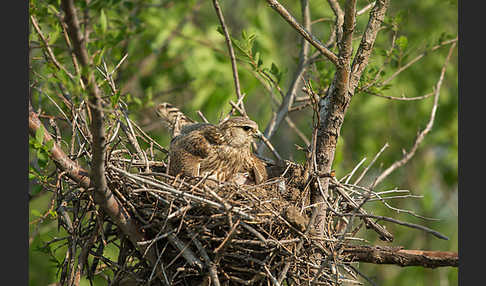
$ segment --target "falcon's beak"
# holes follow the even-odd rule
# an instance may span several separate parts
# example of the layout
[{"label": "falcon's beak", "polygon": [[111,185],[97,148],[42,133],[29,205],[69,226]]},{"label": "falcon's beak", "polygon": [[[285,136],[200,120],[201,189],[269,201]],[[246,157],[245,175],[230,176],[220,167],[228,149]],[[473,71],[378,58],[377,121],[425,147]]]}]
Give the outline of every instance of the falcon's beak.
[{"label": "falcon's beak", "polygon": [[251,135],[255,138],[260,138],[264,135],[258,130],[255,130],[257,131],[255,132]]}]

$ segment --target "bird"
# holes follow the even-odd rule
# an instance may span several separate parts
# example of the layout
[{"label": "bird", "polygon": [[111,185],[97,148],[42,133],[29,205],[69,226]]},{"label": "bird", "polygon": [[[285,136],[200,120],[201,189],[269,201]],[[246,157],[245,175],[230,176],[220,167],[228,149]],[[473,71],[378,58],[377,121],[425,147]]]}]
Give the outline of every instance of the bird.
[{"label": "bird", "polygon": [[219,181],[227,181],[234,182],[241,178],[241,174],[248,173],[255,183],[259,184],[268,178],[265,162],[257,157],[252,151],[251,144],[254,138],[260,136],[257,123],[250,119],[242,116],[229,117],[218,124],[214,124],[194,121],[185,115],[177,108],[168,103],[161,103],[156,108],[156,112],[163,122],[171,131],[173,137],[170,143],[169,152],[169,174],[175,176],[179,175],[193,177],[211,176]]}]

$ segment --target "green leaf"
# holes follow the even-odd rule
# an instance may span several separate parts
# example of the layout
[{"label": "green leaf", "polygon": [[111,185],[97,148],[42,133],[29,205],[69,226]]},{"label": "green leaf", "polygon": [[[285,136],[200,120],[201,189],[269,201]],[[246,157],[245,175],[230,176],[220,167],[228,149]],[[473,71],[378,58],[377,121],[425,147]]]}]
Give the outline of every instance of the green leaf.
[{"label": "green leaf", "polygon": [[45,148],[46,151],[50,151],[53,148],[54,144],[54,139],[53,141],[52,139],[48,141],[44,144]]},{"label": "green leaf", "polygon": [[270,72],[275,75],[278,75],[280,73],[278,68],[275,64],[275,63],[272,62]]},{"label": "green leaf", "polygon": [[400,36],[396,41],[396,43],[401,50],[403,50],[407,48],[408,44],[408,40],[406,36]]},{"label": "green leaf", "polygon": [[60,13],[59,12],[55,6],[51,4],[48,4],[48,11],[52,14],[56,15]]},{"label": "green leaf", "polygon": [[113,108],[115,108],[117,106],[121,93],[118,91],[115,95],[111,96],[110,99],[112,107]]},{"label": "green leaf", "polygon": [[36,141],[41,147],[43,143],[44,134],[44,130],[43,127],[39,127],[36,131],[35,136]]},{"label": "green leaf", "polygon": [[224,36],[224,32],[221,26],[218,26],[216,30],[218,31],[216,32],[218,32],[222,35]]},{"label": "green leaf", "polygon": [[106,14],[105,15],[103,8],[100,13],[100,22],[102,33],[105,34],[107,29],[107,21],[108,23],[107,19]]},{"label": "green leaf", "polygon": [[37,178],[37,175],[31,172],[29,172],[28,176],[29,180],[33,180]]},{"label": "green leaf", "polygon": [[36,209],[31,209],[31,215],[35,217],[39,217],[43,215]]}]

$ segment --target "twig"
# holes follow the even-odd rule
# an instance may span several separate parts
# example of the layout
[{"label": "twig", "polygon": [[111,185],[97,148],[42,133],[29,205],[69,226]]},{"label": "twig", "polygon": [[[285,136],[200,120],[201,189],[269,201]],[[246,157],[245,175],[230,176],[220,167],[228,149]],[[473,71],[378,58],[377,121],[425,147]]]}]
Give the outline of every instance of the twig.
[{"label": "twig", "polygon": [[[264,136],[269,139],[273,136],[284,118],[287,118],[288,113],[294,101],[296,95],[301,83],[300,79],[305,72],[307,67],[306,65],[309,55],[309,44],[303,37],[301,40],[301,47],[298,65],[294,73],[288,90],[279,107],[277,113],[267,125],[264,132]],[[310,9],[307,0],[301,0],[301,7],[304,29],[311,31],[310,18]],[[263,144],[261,144],[258,149],[257,153],[261,155],[263,151]],[[308,146],[308,140],[304,140]]]},{"label": "twig", "polygon": [[403,101],[410,101],[423,100],[435,94],[433,92],[422,96],[412,97],[396,97],[379,94],[367,91],[366,92],[368,93],[375,96],[381,97],[392,100]]},{"label": "twig", "polygon": [[345,184],[348,184],[350,180],[354,174],[359,168],[366,160],[366,157],[364,157],[353,169],[347,178],[345,182]]},{"label": "twig", "polygon": [[275,157],[278,161],[282,161],[282,158],[270,142],[263,134],[259,133],[258,136],[270,150]]},{"label": "twig", "polygon": [[359,16],[365,13],[370,9],[376,4],[376,1],[375,1],[373,2],[372,2],[361,9],[362,10],[357,11],[356,15]]},{"label": "twig", "polygon": [[199,116],[203,121],[203,122],[208,123],[209,123],[209,122],[202,112],[199,110],[198,109],[197,113]]},{"label": "twig", "polygon": [[396,71],[389,77],[381,83],[381,85],[385,85],[389,83],[392,80],[399,74],[421,59],[430,52],[434,51],[445,45],[451,44],[455,46],[457,42],[458,38],[453,39],[445,41],[433,47],[429,50],[425,51],[413,59],[411,60],[406,64],[401,67]]},{"label": "twig", "polygon": [[[129,173],[124,170],[111,165],[107,167],[125,176],[135,180],[162,190],[153,190],[153,192],[158,192],[165,193],[169,192],[178,196],[186,197],[198,202],[207,204],[211,206],[215,207],[219,209],[226,210],[224,205],[203,198],[181,191],[177,190],[170,186],[166,185],[162,183],[157,183],[152,181],[133,174]],[[247,214],[243,212],[236,208],[232,208],[231,211],[236,213],[236,214],[240,215],[244,218],[254,220],[253,216]]]},{"label": "twig", "polygon": [[389,144],[386,142],[385,144],[375,156],[370,163],[363,171],[354,183],[354,185],[358,185],[360,181],[361,181],[368,171],[373,165],[378,158],[384,151],[385,149],[389,147]]},{"label": "twig", "polygon": [[337,55],[335,54],[320,42],[315,36],[310,33],[300,24],[296,20],[287,10],[284,6],[283,6],[276,0],[267,0],[270,6],[284,18],[294,29],[298,32],[311,44],[318,50],[335,65],[339,65]]},{"label": "twig", "polygon": [[386,221],[394,223],[412,228],[419,229],[429,233],[440,239],[448,240],[450,239],[446,236],[434,230],[424,226],[412,223],[404,222],[393,218],[382,216],[363,213],[351,214],[347,213],[345,214],[339,214],[337,215],[348,216],[355,216],[367,218],[374,218],[374,219]]},{"label": "twig", "polygon": [[454,41],[450,48],[447,56],[442,68],[440,76],[438,81],[436,84],[434,94],[434,101],[429,120],[424,130],[419,133],[410,151],[406,152],[401,159],[395,162],[378,176],[375,181],[370,188],[372,189],[381,182],[389,175],[398,168],[402,166],[408,162],[414,155],[418,147],[421,143],[425,137],[431,130],[434,122],[437,109],[441,86],[443,81],[447,66],[448,63],[452,55],[452,53],[456,45]]},{"label": "twig", "polygon": [[230,56],[231,64],[233,73],[233,77],[236,91],[237,98],[239,103],[238,104],[243,112],[243,114],[247,114],[246,113],[243,102],[241,101],[242,97],[236,62],[236,59],[232,45],[230,36],[224,20],[224,17],[220,6],[218,0],[213,0],[213,5],[215,9],[216,13],[221,25]]},{"label": "twig", "polygon": [[61,64],[59,63],[54,54],[47,40],[40,29],[36,19],[34,15],[30,15],[30,18],[35,30],[41,39],[44,45],[48,55],[53,64],[60,70],[64,71],[69,77],[72,80],[74,80],[74,76]]}]

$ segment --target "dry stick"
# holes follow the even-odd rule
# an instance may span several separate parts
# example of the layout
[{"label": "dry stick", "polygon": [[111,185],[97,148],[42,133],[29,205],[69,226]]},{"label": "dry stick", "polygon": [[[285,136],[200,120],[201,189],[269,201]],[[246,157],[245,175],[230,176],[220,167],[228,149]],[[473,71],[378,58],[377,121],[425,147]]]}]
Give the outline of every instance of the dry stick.
[{"label": "dry stick", "polygon": [[[366,160],[366,157],[364,157],[353,169],[349,174],[345,182],[345,184],[348,184],[350,180],[355,173],[359,168]],[[339,180],[342,181],[342,180],[343,179]]]},{"label": "dry stick", "polygon": [[[374,230],[380,235],[380,239],[387,241],[393,241],[394,238],[392,234],[389,232],[382,226],[370,219],[365,216],[366,215],[367,215],[366,211],[361,208],[361,205],[356,202],[343,190],[339,187],[335,188],[339,194],[347,201],[349,202],[350,206],[352,206],[358,213],[363,215],[364,216],[363,220],[364,220],[366,225]],[[334,181],[335,184],[339,184],[339,182],[335,180]],[[359,215],[354,213],[353,213],[353,215]]]},{"label": "dry stick", "polygon": [[363,171],[353,184],[356,185],[362,180],[368,171],[378,158],[384,151],[385,149],[389,147],[389,144],[386,142],[385,144],[375,156],[370,163]]},{"label": "dry stick", "polygon": [[[270,139],[275,133],[284,118],[286,119],[289,111],[293,103],[301,83],[300,79],[304,73],[307,67],[306,62],[308,61],[310,45],[303,37],[301,40],[301,45],[302,45],[299,56],[299,62],[296,71],[295,71],[289,88],[278,109],[277,113],[267,125],[264,132],[264,137]],[[301,0],[301,6],[304,28],[309,31],[311,30],[310,19],[310,9],[307,0]],[[257,151],[260,156],[263,152],[263,144],[260,144]],[[308,140],[304,140],[308,146]],[[289,120],[287,122],[290,126]]]},{"label": "dry stick", "polygon": [[196,237],[197,236],[192,230],[188,229],[187,228],[188,233],[193,237],[193,242],[196,247],[206,263],[205,262],[207,269],[208,267],[209,274],[212,280],[212,283],[216,286],[220,286],[220,282],[219,281],[217,267],[215,263],[213,263],[205,249],[201,243]]},{"label": "dry stick", "polygon": [[267,0],[271,8],[272,8],[281,15],[284,19],[312,45],[334,64],[337,66],[338,65],[338,56],[336,55],[319,41],[315,36],[310,33],[300,24],[296,20],[287,10],[284,6],[283,6],[276,0]]},{"label": "dry stick", "polygon": [[308,146],[310,145],[310,141],[308,139],[302,131],[298,129],[294,122],[291,120],[289,116],[288,116],[284,118],[286,122],[292,130],[296,131],[295,132],[302,141]]},{"label": "dry stick", "polygon": [[204,121],[202,122],[208,123],[209,123],[209,122],[202,112],[199,110],[198,109],[197,113],[199,117]]},{"label": "dry stick", "polygon": [[232,45],[230,36],[224,20],[223,14],[220,6],[218,0],[213,0],[213,4],[218,18],[220,22],[228,49],[230,56],[231,64],[232,66],[233,76],[237,98],[239,103],[238,104],[243,112],[243,116],[246,112],[242,101],[242,97],[238,74],[236,62],[236,59]]},{"label": "dry stick", "polygon": [[[210,200],[206,199],[181,191],[177,190],[169,185],[165,185],[161,183],[158,183],[127,172],[124,170],[111,165],[107,167],[127,177],[148,185],[159,188],[163,190],[153,190],[153,192],[167,193],[168,192],[178,196],[186,197],[190,199],[198,202],[207,204],[211,206],[223,210],[227,210],[222,204],[214,202]],[[247,214],[241,211],[237,208],[232,208],[231,211],[241,216],[246,219],[256,220],[253,216]]]},{"label": "dry stick", "polygon": [[[316,206],[313,210],[311,217],[304,233],[305,236],[307,236],[311,229],[313,225],[319,211],[319,210]],[[278,283],[281,284],[285,278],[290,267],[290,261],[284,265],[284,266],[278,278]],[[295,249],[295,255],[298,255],[303,245],[305,239],[301,239],[297,245]]]},{"label": "dry stick", "polygon": [[399,160],[395,162],[378,176],[375,181],[370,188],[372,189],[381,182],[389,175],[398,168],[402,166],[408,162],[414,155],[418,147],[421,143],[426,135],[431,131],[434,122],[437,109],[441,86],[443,81],[447,65],[452,55],[452,53],[456,45],[455,41],[451,46],[443,66],[441,72],[439,79],[435,87],[434,101],[429,120],[426,126],[426,128],[419,133],[410,151],[405,153],[403,157]]},{"label": "dry stick", "polygon": [[[429,233],[441,239],[448,240],[448,237],[434,230],[424,226],[412,223],[405,222],[392,218],[383,216],[368,214],[364,212],[356,213],[346,213],[344,214],[336,212],[337,216],[356,216],[366,218],[373,218],[379,220],[377,221],[382,220],[394,223],[412,228],[419,229]],[[334,213],[335,211],[331,209]]]}]

